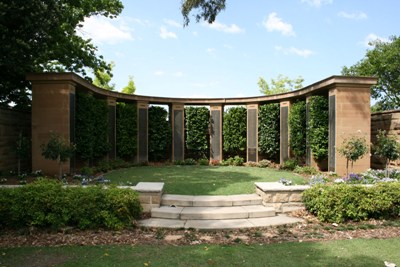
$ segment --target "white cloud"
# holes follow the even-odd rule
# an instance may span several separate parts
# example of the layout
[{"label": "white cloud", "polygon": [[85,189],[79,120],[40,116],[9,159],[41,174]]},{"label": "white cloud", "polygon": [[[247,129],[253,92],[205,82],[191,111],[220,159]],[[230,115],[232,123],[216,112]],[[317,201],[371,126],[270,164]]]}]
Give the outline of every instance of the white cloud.
[{"label": "white cloud", "polygon": [[293,47],[286,48],[279,46],[275,46],[275,49],[280,52],[281,52],[286,55],[295,55],[300,56],[306,58],[314,54],[314,52],[310,50],[306,49],[300,49]]},{"label": "white cloud", "polygon": [[369,33],[371,34],[368,34],[364,41],[365,42],[363,42],[366,47],[371,47],[371,45],[369,45],[375,41],[389,42],[389,39],[387,38],[381,37],[373,33]]},{"label": "white cloud", "polygon": [[176,39],[177,37],[176,33],[168,31],[165,26],[161,26],[160,29],[160,37],[164,39],[166,39],[171,38]]},{"label": "white cloud", "polygon": [[161,76],[165,74],[166,73],[162,70],[156,70],[154,73],[154,75],[159,76]]},{"label": "white cloud", "polygon": [[227,33],[239,33],[244,32],[244,29],[241,28],[235,24],[232,24],[229,26],[225,24],[219,23],[218,21],[214,21],[214,22],[210,24],[208,23],[204,24],[206,25],[210,28],[215,30],[220,31]]},{"label": "white cloud", "polygon": [[278,14],[274,12],[269,14],[268,18],[263,21],[263,24],[269,32],[276,31],[277,31],[286,36],[292,36],[296,35],[291,24],[285,22],[280,18],[276,15]]},{"label": "white cloud", "polygon": [[367,14],[363,12],[360,11],[352,13],[348,13],[344,11],[342,11],[338,13],[338,16],[341,17],[348,19],[358,20],[367,19]]},{"label": "white cloud", "polygon": [[332,4],[333,2],[333,0],[301,0],[302,3],[306,3],[311,6],[315,7],[319,7],[323,4]]},{"label": "white cloud", "polygon": [[173,20],[169,19],[164,19],[164,21],[167,25],[179,28],[182,28],[183,26],[183,25]]},{"label": "white cloud", "polygon": [[96,43],[101,43],[116,44],[125,41],[129,41],[134,40],[132,35],[132,31],[126,24],[122,18],[113,20],[102,17],[93,16],[91,17],[85,18],[82,28],[78,29],[78,34],[85,38],[90,38]]}]

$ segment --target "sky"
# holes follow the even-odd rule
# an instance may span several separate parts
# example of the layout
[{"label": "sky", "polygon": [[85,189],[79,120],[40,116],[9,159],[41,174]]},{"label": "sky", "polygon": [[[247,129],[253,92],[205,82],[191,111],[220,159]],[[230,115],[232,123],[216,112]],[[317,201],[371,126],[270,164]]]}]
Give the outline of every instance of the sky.
[{"label": "sky", "polygon": [[364,57],[370,41],[378,39],[385,41],[392,35],[400,36],[400,0],[235,0],[226,0],[226,9],[219,14],[213,24],[202,22],[197,23],[192,15],[190,24],[183,28],[183,18],[180,11],[181,0],[122,0],[124,8],[121,14],[115,19],[100,17],[91,17],[86,19],[83,28],[78,31],[86,38],[91,38],[93,43],[98,47],[98,54],[103,56],[106,61],[115,63],[112,82],[118,91],[128,84],[128,77],[132,75],[136,86],[136,94],[166,97],[198,97],[202,98],[229,97],[245,97],[261,95],[257,82],[260,76],[268,81],[281,74],[293,79],[299,76],[304,78],[303,87],[334,75],[339,75],[343,66],[351,66]]}]

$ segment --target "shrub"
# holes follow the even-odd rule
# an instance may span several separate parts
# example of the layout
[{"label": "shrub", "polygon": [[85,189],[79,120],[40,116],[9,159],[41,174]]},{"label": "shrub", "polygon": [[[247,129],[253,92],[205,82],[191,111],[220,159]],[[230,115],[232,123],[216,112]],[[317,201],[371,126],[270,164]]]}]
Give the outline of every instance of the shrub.
[{"label": "shrub", "polygon": [[167,110],[162,107],[158,106],[151,106],[148,110],[148,135],[149,145],[148,143],[149,160],[153,161],[157,161],[164,160],[168,158],[168,154],[170,150],[171,140],[172,133],[170,124],[168,121],[168,114]]},{"label": "shrub", "polygon": [[329,103],[327,97],[323,96],[314,96],[310,98],[309,107],[309,118],[307,130],[307,140],[311,149],[313,158],[317,161],[326,160],[328,157],[328,152],[329,118]]},{"label": "shrub", "polygon": [[311,166],[296,166],[293,171],[296,173],[300,174],[304,174],[313,175],[317,174],[317,169],[316,171],[315,167]]},{"label": "shrub", "polygon": [[385,164],[385,168],[388,173],[388,169],[390,161],[396,160],[400,158],[400,145],[397,140],[396,137],[387,135],[385,130],[379,130],[377,136],[376,145],[374,146],[374,150],[375,150],[374,154],[385,159],[386,160]]},{"label": "shrub", "polygon": [[259,109],[259,141],[258,143],[260,152],[268,158],[268,159],[276,161],[279,159],[280,149],[280,111],[279,104],[268,104],[266,105],[261,105]]},{"label": "shrub", "polygon": [[209,127],[210,111],[205,107],[185,107],[185,128],[186,140],[185,140],[188,156],[196,158],[207,157],[209,153],[209,133],[208,131]]},{"label": "shrub", "polygon": [[228,156],[243,155],[245,152],[247,144],[247,130],[247,112],[246,108],[242,107],[233,107],[224,112],[223,125],[223,149]]},{"label": "shrub", "polygon": [[305,101],[300,101],[293,103],[290,109],[289,118],[290,140],[290,147],[293,154],[298,161],[303,160],[306,154],[306,105]]},{"label": "shrub", "polygon": [[8,205],[1,205],[0,212],[0,225],[4,227],[15,228],[22,228],[32,226],[43,228],[48,227],[56,229],[66,226],[78,227],[82,229],[92,228],[93,229],[100,228],[119,229],[131,225],[133,218],[139,218],[141,211],[141,207],[137,193],[129,189],[121,189],[114,187],[106,189],[100,186],[91,186],[86,188],[80,187],[73,187],[63,188],[61,183],[53,180],[41,179],[38,181],[19,188],[14,188],[0,189],[0,200]]},{"label": "shrub", "polygon": [[135,157],[137,150],[137,106],[133,104],[123,103],[118,103],[116,109],[116,147],[118,156],[127,160],[131,160]]},{"label": "shrub", "polygon": [[244,158],[243,158],[239,156],[234,156],[236,157],[231,157],[227,159],[222,161],[220,164],[222,166],[243,166],[244,162]]},{"label": "shrub", "polygon": [[197,164],[196,160],[195,160],[192,158],[188,158],[184,160],[184,165],[196,165]]},{"label": "shrub", "polygon": [[284,162],[280,167],[280,169],[292,171],[298,166],[297,161],[293,159],[289,159],[285,161]]},{"label": "shrub", "polygon": [[81,93],[78,93],[76,99],[76,129],[75,134],[76,154],[82,159],[88,161],[90,166],[94,163],[94,161],[105,156],[110,149],[110,145],[108,141],[108,109],[106,101],[97,99],[94,96]]},{"label": "shrub", "polygon": [[208,166],[209,164],[209,160],[206,158],[202,158],[198,160],[198,164],[204,166]]},{"label": "shrub", "polygon": [[302,198],[306,208],[315,215],[322,221],[339,223],[351,220],[355,221],[371,219],[371,218],[382,219],[397,218],[400,214],[400,183],[380,183],[370,187],[358,185],[337,184],[333,185],[316,185],[303,192]]},{"label": "shrub", "polygon": [[274,165],[271,161],[264,159],[258,162],[258,167],[262,168],[273,167]]}]

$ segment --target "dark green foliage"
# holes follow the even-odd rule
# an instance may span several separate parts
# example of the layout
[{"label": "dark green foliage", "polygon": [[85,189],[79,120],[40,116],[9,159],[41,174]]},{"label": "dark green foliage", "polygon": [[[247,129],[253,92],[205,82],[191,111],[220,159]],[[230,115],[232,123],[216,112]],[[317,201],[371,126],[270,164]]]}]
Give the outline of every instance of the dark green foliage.
[{"label": "dark green foliage", "polygon": [[108,141],[108,107],[106,101],[97,99],[91,95],[79,93],[78,92],[76,100],[76,130],[75,135],[77,154],[81,159],[89,161],[89,164],[93,164],[94,160],[100,159],[106,155],[110,148],[110,145]]},{"label": "dark green foliage", "polygon": [[292,159],[289,159],[285,161],[284,162],[280,167],[280,169],[291,171],[296,170],[294,169],[298,166],[298,162],[296,160]]},{"label": "dark green foliage", "polygon": [[167,110],[162,107],[158,106],[151,106],[148,110],[148,137],[149,161],[157,161],[164,160],[168,159],[168,153],[170,150],[172,136],[170,124],[168,120],[168,114]]},{"label": "dark green foliage", "polygon": [[236,157],[231,157],[227,159],[222,161],[220,164],[223,166],[243,166],[244,164],[244,158],[243,158],[239,156],[234,156]]},{"label": "dark green foliage", "polygon": [[123,158],[127,160],[131,160],[135,157],[137,150],[137,109],[136,105],[132,104],[124,103],[118,103],[116,111],[116,136],[117,156]]},{"label": "dark green foliage", "polygon": [[291,105],[289,116],[290,141],[290,149],[297,161],[303,161],[306,154],[306,101],[297,101]]},{"label": "dark green foliage", "polygon": [[233,107],[224,112],[223,125],[223,149],[227,157],[233,157],[237,155],[241,156],[245,154],[247,143],[247,131],[247,111],[245,107]]},{"label": "dark green foliage", "polygon": [[2,227],[15,228],[22,228],[32,226],[43,228],[50,227],[56,229],[66,226],[78,227],[82,229],[94,229],[99,228],[120,229],[131,225],[133,219],[140,217],[141,211],[141,207],[137,193],[129,189],[119,189],[115,187],[110,187],[106,189],[100,186],[91,186],[86,188],[80,187],[71,187],[63,188],[61,183],[53,180],[41,179],[33,183],[19,188],[0,189],[0,200],[7,205],[1,205],[0,212],[0,224]]},{"label": "dark green foliage", "polygon": [[359,221],[373,218],[380,219],[397,218],[400,214],[400,183],[379,183],[371,187],[342,184],[328,185],[317,185],[303,192],[302,199],[307,209],[318,217],[322,221],[341,223],[350,220]]},{"label": "dark green foliage", "polygon": [[279,104],[268,104],[264,105],[261,105],[259,109],[259,120],[258,118],[259,126],[259,144],[258,142],[260,152],[267,158],[271,160],[277,161],[279,159],[280,151],[280,111]]},{"label": "dark green foliage", "polygon": [[314,96],[310,98],[309,107],[309,118],[307,132],[307,139],[311,149],[313,158],[317,161],[327,160],[328,156],[328,152],[329,118],[329,105],[328,98],[324,96]]},{"label": "dark green foliage", "polygon": [[204,107],[185,107],[185,113],[186,147],[188,156],[198,159],[207,157],[209,153],[209,131],[208,133],[210,114],[208,108]]},{"label": "dark green foliage", "polygon": [[376,138],[376,143],[374,146],[374,154],[385,159],[386,161],[386,170],[388,170],[389,165],[390,161],[396,160],[400,158],[400,145],[397,140],[395,136],[391,136],[386,134],[386,131],[382,130],[379,130],[377,135]]},{"label": "dark green foliage", "polygon": [[184,20],[184,26],[188,25],[190,21],[189,16],[192,10],[197,10],[198,13],[194,16],[198,22],[202,19],[210,23],[214,22],[218,13],[225,9],[225,0],[182,0],[181,10]]},{"label": "dark green foliage", "polygon": [[31,0],[27,1],[11,0],[1,0],[0,5],[0,81],[0,105],[6,106],[12,102],[16,104],[15,108],[27,107],[30,103],[28,89],[31,85],[25,79],[26,73],[51,71],[65,71],[78,73],[89,79],[86,71],[103,69],[109,72],[109,68],[101,56],[97,56],[97,48],[89,41],[77,35],[85,18],[94,15],[109,17],[114,17],[122,11],[123,6],[120,0],[83,0],[79,1]]}]

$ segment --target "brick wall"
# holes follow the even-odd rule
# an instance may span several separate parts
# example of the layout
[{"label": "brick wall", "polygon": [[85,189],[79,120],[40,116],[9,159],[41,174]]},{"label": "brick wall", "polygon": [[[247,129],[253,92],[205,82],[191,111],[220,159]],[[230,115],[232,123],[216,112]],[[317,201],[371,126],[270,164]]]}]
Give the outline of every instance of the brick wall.
[{"label": "brick wall", "polygon": [[[371,141],[373,145],[376,140],[376,136],[379,130],[386,130],[390,134],[396,136],[398,141],[400,141],[400,110],[395,110],[391,111],[387,111],[374,113],[371,114]],[[381,169],[385,168],[385,163],[377,157],[373,156],[371,158],[371,168],[377,169]],[[391,168],[400,168],[400,162],[399,160],[395,162],[391,162]]]},{"label": "brick wall", "polygon": [[[31,138],[31,113],[27,112],[23,112],[0,108],[0,171],[4,172],[12,170],[15,171],[17,170],[16,146],[19,133],[21,133],[25,136]],[[21,170],[26,171],[31,171],[31,160],[29,159],[22,162]]]}]

